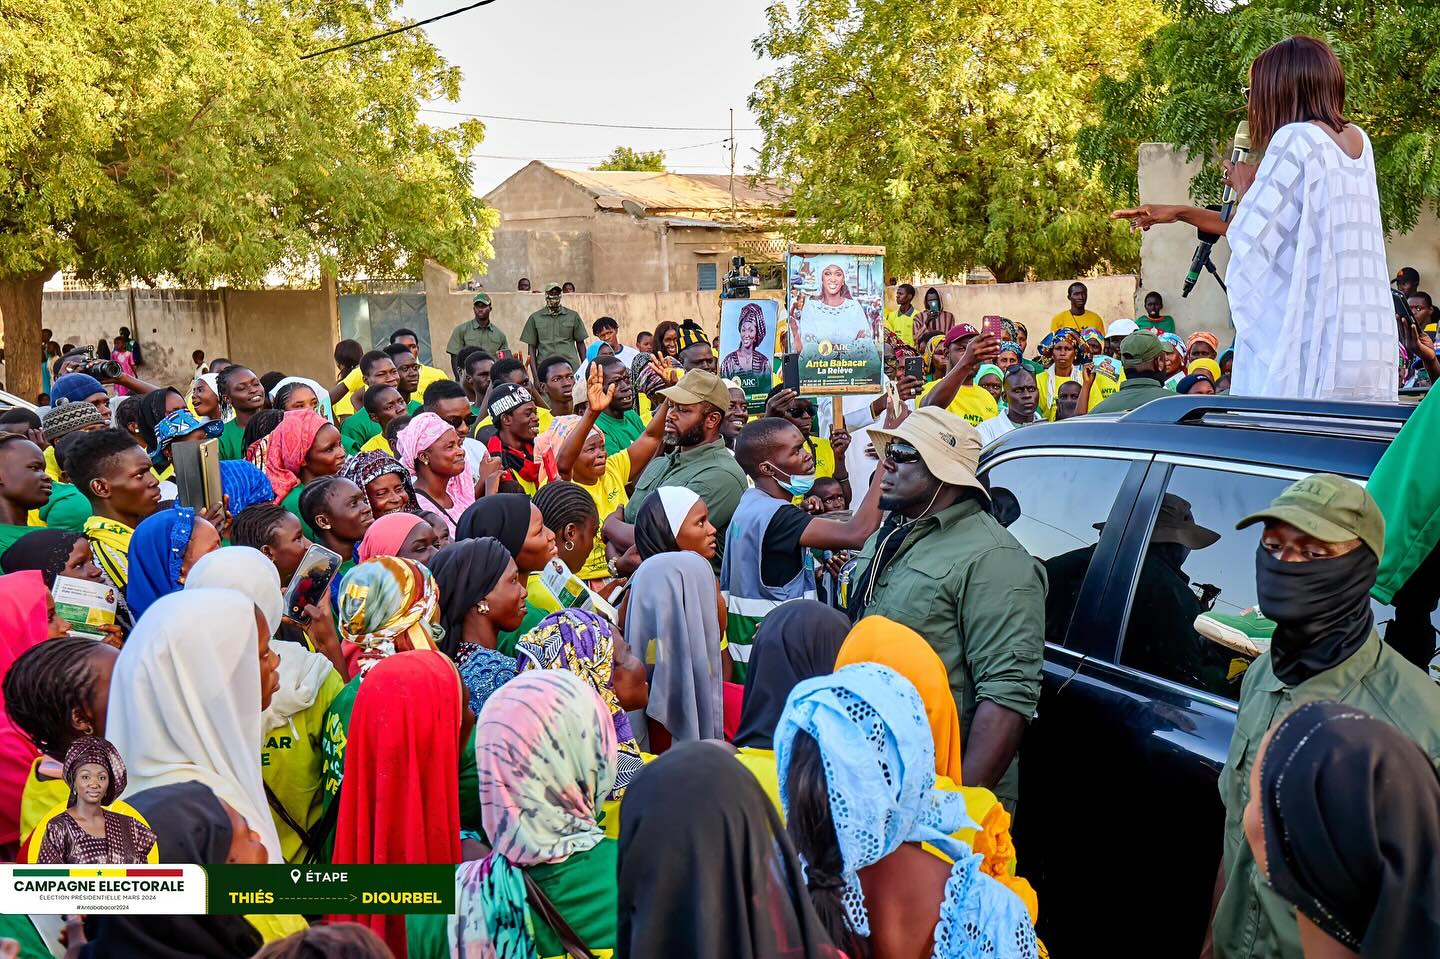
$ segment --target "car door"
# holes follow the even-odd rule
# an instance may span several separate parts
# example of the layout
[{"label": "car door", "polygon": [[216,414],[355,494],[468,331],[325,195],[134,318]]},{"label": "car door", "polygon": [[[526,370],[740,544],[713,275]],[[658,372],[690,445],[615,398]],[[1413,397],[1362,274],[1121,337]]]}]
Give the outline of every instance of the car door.
[{"label": "car door", "polygon": [[1042,939],[1064,938],[1060,930],[1070,917],[1062,905],[1080,894],[1075,886],[1095,885],[1095,875],[1078,876],[1069,863],[1085,860],[1101,831],[1086,824],[1103,822],[1113,814],[1106,791],[1094,788],[1096,758],[1106,756],[1101,746],[1113,735],[1104,725],[1082,717],[1087,701],[1073,696],[1070,689],[1087,653],[1078,641],[1100,627],[1094,610],[1117,558],[1124,531],[1152,459],[1149,453],[1055,447],[1024,449],[998,455],[983,464],[982,473],[990,487],[997,517],[1047,570],[1047,629],[1040,704],[1022,745],[1020,803],[1014,823],[1019,872],[1035,886],[1039,897]]}]

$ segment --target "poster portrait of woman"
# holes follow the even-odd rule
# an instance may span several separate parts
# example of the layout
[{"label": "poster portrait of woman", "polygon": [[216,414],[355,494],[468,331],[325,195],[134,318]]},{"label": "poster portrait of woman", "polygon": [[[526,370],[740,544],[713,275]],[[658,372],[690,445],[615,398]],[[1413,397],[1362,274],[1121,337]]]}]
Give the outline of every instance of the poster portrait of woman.
[{"label": "poster portrait of woman", "polygon": [[741,307],[738,323],[739,346],[723,357],[719,374],[723,377],[733,377],[745,373],[767,373],[771,371],[772,363],[771,356],[765,351],[767,327],[761,306],[756,303],[747,303]]},{"label": "poster portrait of woman", "polygon": [[71,790],[66,810],[48,821],[36,862],[47,864],[126,864],[145,863],[157,837],[141,820],[109,808],[126,787],[126,771],[124,762],[112,744],[99,737],[82,737],[67,750],[62,777]]}]

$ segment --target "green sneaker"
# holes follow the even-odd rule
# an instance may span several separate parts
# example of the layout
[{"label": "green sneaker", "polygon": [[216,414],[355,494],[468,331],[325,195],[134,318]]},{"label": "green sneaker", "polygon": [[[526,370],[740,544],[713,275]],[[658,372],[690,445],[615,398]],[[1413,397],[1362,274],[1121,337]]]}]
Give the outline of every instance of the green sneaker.
[{"label": "green sneaker", "polygon": [[1229,614],[1212,611],[1198,616],[1194,622],[1194,627],[1199,634],[1209,640],[1225,647],[1252,657],[1257,657],[1268,650],[1277,623],[1263,616],[1257,606],[1235,614]]}]

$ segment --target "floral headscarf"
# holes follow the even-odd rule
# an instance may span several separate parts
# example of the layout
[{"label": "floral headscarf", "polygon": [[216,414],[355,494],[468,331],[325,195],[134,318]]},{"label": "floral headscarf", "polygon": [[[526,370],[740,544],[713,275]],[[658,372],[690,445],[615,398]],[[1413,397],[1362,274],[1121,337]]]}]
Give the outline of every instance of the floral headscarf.
[{"label": "floral headscarf", "polygon": [[490,696],[478,719],[475,737],[482,823],[494,849],[483,859],[462,864],[457,873],[457,907],[447,924],[452,953],[459,956],[528,959],[537,955],[534,933],[535,923],[527,899],[523,867],[561,861],[596,847],[605,837],[596,817],[614,781],[616,739],[602,704],[581,678],[561,670],[545,670],[520,675]]},{"label": "floral headscarf", "polygon": [[411,507],[416,507],[416,497],[410,473],[400,461],[381,450],[365,450],[349,458],[342,467],[338,475],[342,478],[349,480],[364,490],[369,483],[382,476],[391,473],[400,476]]},{"label": "floral headscarf", "polygon": [[359,671],[363,674],[377,661],[410,649],[434,649],[444,632],[439,623],[438,589],[432,576],[423,566],[410,560],[391,556],[377,556],[352,568],[342,581],[339,593],[339,628],[342,639],[361,647]]},{"label": "floral headscarf", "polygon": [[1094,327],[1086,327],[1079,332],[1081,340],[1087,349],[1093,354],[1097,354],[1103,353],[1104,347],[1104,338],[1102,333]]},{"label": "floral headscarf", "polygon": [[1158,337],[1162,342],[1171,344],[1180,357],[1183,365],[1188,359],[1188,351],[1185,344],[1177,334],[1165,332],[1161,332]]},{"label": "floral headscarf", "polygon": [[1002,341],[1018,341],[1019,337],[1016,324],[1008,318],[1001,317]]},{"label": "floral headscarf", "polygon": [[298,475],[320,430],[330,423],[313,410],[301,409],[286,412],[280,424],[261,441],[257,441],[247,452],[247,459],[262,469],[270,480],[275,493],[275,502],[280,503],[300,482]]},{"label": "floral headscarf", "polygon": [[613,628],[606,619],[584,610],[570,609],[548,616],[517,642],[517,664],[521,673],[537,669],[564,669],[577,675],[593,689],[608,709],[615,728],[619,752],[614,787],[611,797],[618,799],[643,765],[631,724],[613,688],[613,670],[615,651]]},{"label": "floral headscarf", "polygon": [[1001,354],[1008,352],[1016,356],[1017,360],[1024,360],[1023,350],[1017,341],[1011,340],[1006,340],[1001,343],[999,351]]}]

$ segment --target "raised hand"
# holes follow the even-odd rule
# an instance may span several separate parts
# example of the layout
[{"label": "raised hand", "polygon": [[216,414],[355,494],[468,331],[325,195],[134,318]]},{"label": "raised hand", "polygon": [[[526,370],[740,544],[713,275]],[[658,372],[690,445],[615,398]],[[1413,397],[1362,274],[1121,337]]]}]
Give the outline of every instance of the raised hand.
[{"label": "raised hand", "polygon": [[589,410],[596,414],[603,412],[608,409],[616,394],[619,384],[612,384],[608,389],[603,386],[604,375],[600,363],[591,363],[587,378],[586,389],[587,401]]}]

